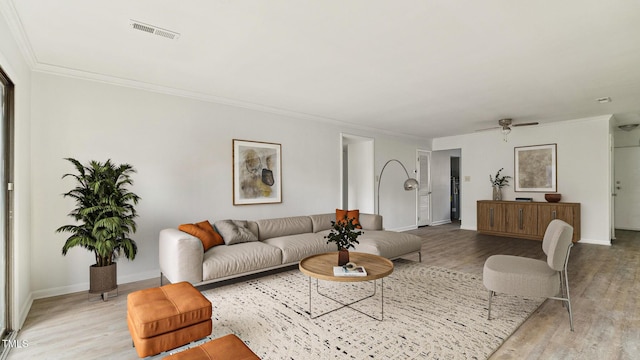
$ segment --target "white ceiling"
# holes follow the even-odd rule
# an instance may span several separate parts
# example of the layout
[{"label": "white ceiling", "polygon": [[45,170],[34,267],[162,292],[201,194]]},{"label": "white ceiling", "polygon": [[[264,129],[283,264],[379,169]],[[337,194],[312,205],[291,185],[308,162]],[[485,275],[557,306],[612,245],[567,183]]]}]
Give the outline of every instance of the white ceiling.
[{"label": "white ceiling", "polygon": [[[496,125],[499,118],[510,117],[516,122],[538,121],[542,123],[615,113],[622,122],[640,119],[640,1],[625,0],[551,0],[529,1],[492,0],[478,1],[454,0],[190,0],[186,1],[164,0],[0,0],[0,6],[34,70],[82,77],[298,116],[346,123],[427,138],[466,133]],[[132,29],[130,19],[178,32],[177,41]],[[611,96],[612,103],[600,104],[594,99]]]}]

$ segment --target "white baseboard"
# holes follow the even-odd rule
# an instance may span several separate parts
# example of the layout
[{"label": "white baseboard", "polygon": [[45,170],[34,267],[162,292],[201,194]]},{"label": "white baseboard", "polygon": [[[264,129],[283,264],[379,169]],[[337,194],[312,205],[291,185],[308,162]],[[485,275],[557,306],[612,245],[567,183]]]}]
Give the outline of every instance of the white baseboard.
[{"label": "white baseboard", "polygon": [[440,225],[449,224],[451,223],[451,220],[449,219],[444,219],[446,220],[433,221],[430,226],[436,226]]},{"label": "white baseboard", "polygon": [[[88,282],[82,283],[34,291],[30,294],[31,302],[36,299],[46,298],[61,295],[84,291],[88,291],[89,287],[89,283]],[[157,270],[149,271],[142,273],[128,275],[122,276],[118,276],[118,284],[122,284],[149,279],[160,276],[160,271],[158,268]]]},{"label": "white baseboard", "polygon": [[591,244],[598,245],[611,246],[611,241],[609,240],[589,239],[581,238],[579,241],[580,244]]},{"label": "white baseboard", "polygon": [[[581,238],[578,243],[587,244],[593,244],[598,245],[611,246],[611,241],[609,240],[601,240],[591,239]],[[477,228],[466,228],[461,226],[461,229],[468,230],[477,231]]]},{"label": "white baseboard", "polygon": [[[412,226],[400,227],[402,228],[385,229],[383,230],[390,231],[401,232],[405,231],[414,230],[418,228],[416,225],[410,225]],[[363,231],[366,233],[366,230]]]},{"label": "white baseboard", "polygon": [[615,230],[621,230],[636,231],[640,231],[640,228],[634,227],[616,227]]}]

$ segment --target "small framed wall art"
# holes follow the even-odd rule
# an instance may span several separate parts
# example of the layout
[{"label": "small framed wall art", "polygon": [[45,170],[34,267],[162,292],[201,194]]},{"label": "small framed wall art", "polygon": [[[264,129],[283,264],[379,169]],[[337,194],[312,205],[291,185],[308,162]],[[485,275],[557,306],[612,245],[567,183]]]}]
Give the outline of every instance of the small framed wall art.
[{"label": "small framed wall art", "polygon": [[242,205],[277,203],[282,203],[281,152],[281,144],[233,139],[233,205]]},{"label": "small framed wall art", "polygon": [[543,145],[516,147],[514,148],[515,192],[557,192],[557,144],[547,144]]}]

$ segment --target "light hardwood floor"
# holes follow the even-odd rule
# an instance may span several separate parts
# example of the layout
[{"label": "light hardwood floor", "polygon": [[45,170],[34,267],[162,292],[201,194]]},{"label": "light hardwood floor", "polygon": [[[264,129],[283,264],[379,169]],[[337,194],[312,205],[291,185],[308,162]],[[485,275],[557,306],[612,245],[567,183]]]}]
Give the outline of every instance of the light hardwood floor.
[{"label": "light hardwood floor", "polygon": [[[568,314],[558,301],[548,300],[492,355],[491,359],[640,359],[640,232],[619,231],[612,247],[583,244],[576,244],[572,251],[569,266],[569,277],[576,332],[569,331]],[[119,296],[108,301],[89,301],[86,292],[36,300],[17,339],[28,341],[28,347],[12,350],[7,359],[138,359],[132,346],[126,323],[126,295],[132,291],[159,285],[159,278],[119,286]],[[454,224],[422,228],[410,231],[424,238],[422,250],[424,263],[470,273],[481,273],[485,259],[492,254],[507,254],[543,258],[540,242],[480,235],[473,231],[461,230]]]}]

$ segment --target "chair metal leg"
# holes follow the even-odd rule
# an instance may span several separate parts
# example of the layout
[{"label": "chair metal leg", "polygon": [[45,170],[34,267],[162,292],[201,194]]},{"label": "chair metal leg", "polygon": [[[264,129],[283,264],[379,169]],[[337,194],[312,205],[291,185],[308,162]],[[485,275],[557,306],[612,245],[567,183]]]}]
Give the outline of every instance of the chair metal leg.
[{"label": "chair metal leg", "polygon": [[[561,292],[562,298],[566,299],[567,297],[566,291],[565,288],[565,281],[564,272],[562,271],[560,271],[560,278],[561,284],[560,282]],[[562,305],[562,306],[566,308],[567,306],[567,305],[563,300]]]},{"label": "chair metal leg", "polygon": [[491,316],[490,318],[491,312],[491,308],[492,298],[494,294],[494,292],[490,290],[489,293],[488,310],[488,320],[491,320]]},{"label": "chair metal leg", "polygon": [[568,275],[565,267],[564,275],[564,277],[563,275],[565,281],[564,286],[565,290],[562,291],[566,294],[566,296],[567,308],[569,313],[570,323],[570,328],[572,332],[574,331],[573,322],[572,310],[571,305],[569,290]]},{"label": "chair metal leg", "polygon": [[550,299],[561,300],[563,303],[563,307],[567,308],[569,314],[570,324],[570,328],[573,333],[574,329],[573,322],[573,317],[571,305],[569,289],[568,272],[567,268],[569,255],[572,245],[570,245],[567,251],[567,255],[565,259],[564,269],[560,273],[561,287],[562,297],[550,297]]},{"label": "chair metal leg", "polygon": [[569,289],[568,272],[568,261],[571,249],[573,247],[573,243],[571,243],[568,248],[565,260],[563,272],[560,273],[563,275],[564,281],[564,287],[566,291],[562,292],[566,294],[567,308],[569,313],[570,323],[570,328],[572,332],[574,331],[573,322],[572,310],[571,305]]}]

